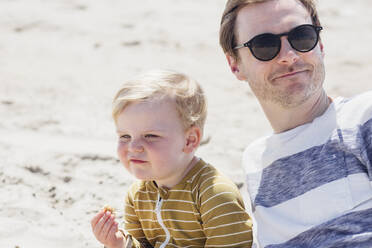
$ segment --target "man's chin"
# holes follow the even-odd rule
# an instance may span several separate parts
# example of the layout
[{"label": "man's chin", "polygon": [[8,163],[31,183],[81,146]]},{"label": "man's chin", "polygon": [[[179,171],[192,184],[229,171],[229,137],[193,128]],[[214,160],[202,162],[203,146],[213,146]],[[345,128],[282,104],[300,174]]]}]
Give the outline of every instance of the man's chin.
[{"label": "man's chin", "polygon": [[293,94],[285,94],[280,96],[273,100],[273,102],[281,106],[282,108],[289,109],[295,108],[300,106],[306,102],[310,97],[309,95],[296,93],[291,93]]}]

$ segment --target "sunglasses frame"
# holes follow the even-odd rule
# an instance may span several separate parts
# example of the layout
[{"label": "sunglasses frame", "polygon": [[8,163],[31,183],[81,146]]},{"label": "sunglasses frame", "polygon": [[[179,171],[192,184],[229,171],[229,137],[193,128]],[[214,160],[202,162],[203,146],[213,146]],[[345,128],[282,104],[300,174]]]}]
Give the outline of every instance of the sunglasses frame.
[{"label": "sunglasses frame", "polygon": [[[275,58],[279,53],[281,49],[281,43],[282,45],[281,38],[283,36],[287,36],[287,39],[292,48],[297,51],[303,53],[308,52],[314,49],[316,46],[319,40],[319,34],[322,29],[324,29],[320,26],[316,26],[311,24],[304,24],[297,26],[292,29],[288,32],[286,32],[278,34],[269,33],[265,33],[254,36],[253,38],[246,42],[242,44],[235,46],[234,49],[238,49],[244,47],[248,47],[255,58],[261,61],[269,61]],[[279,39],[279,43],[278,50],[271,58],[265,59],[260,58],[256,56],[252,49],[252,44],[253,40],[264,35],[271,35]],[[292,43],[288,38],[291,34],[297,30],[303,27],[312,27],[316,34],[316,42],[314,42],[314,46],[309,49],[303,51],[295,48]]]}]

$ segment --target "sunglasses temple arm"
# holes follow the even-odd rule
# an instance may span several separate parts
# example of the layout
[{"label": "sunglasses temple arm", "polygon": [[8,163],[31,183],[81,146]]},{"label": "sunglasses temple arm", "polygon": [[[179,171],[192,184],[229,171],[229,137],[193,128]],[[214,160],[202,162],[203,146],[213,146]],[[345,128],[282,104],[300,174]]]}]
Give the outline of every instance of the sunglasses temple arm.
[{"label": "sunglasses temple arm", "polygon": [[238,49],[246,46],[244,45],[246,44],[243,44],[239,45],[233,48],[234,49]]}]

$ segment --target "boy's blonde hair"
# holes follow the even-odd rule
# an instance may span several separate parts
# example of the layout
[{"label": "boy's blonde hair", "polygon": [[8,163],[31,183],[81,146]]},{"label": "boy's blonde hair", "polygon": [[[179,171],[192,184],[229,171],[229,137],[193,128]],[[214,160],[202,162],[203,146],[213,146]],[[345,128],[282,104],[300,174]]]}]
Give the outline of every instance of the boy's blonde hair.
[{"label": "boy's blonde hair", "polygon": [[175,100],[177,112],[178,112],[183,125],[186,130],[192,126],[196,126],[203,130],[205,122],[207,109],[205,96],[201,87],[196,81],[181,73],[167,70],[157,70],[146,73],[124,83],[123,87],[116,94],[113,101],[113,107],[112,116],[116,123],[119,114],[132,102],[143,101],[168,97]]}]

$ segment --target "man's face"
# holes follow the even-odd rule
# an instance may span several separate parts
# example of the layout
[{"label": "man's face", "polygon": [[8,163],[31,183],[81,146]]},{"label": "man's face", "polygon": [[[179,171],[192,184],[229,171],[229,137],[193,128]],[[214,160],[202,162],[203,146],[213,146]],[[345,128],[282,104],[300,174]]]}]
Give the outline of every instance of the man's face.
[{"label": "man's face", "polygon": [[[243,47],[238,50],[239,60],[237,61],[231,56],[227,55],[228,62],[233,72],[239,80],[244,80],[248,82],[253,92],[261,103],[267,106],[274,105],[278,105],[284,108],[290,108],[299,106],[322,89],[322,84],[324,80],[323,46],[320,40],[314,49],[308,52],[302,53],[293,49],[287,39],[287,35],[281,38],[281,49],[278,55],[273,59],[269,61],[260,61],[253,56],[249,48]],[[239,11],[236,22],[236,26],[237,44],[241,44],[246,42],[255,36],[264,33],[270,33],[277,34],[287,32],[296,27],[303,24],[311,24],[311,17],[305,8],[299,1],[293,0],[271,0],[266,2],[248,5]]]}]

